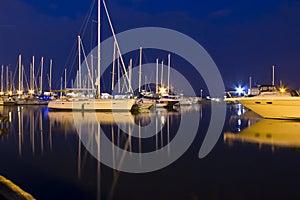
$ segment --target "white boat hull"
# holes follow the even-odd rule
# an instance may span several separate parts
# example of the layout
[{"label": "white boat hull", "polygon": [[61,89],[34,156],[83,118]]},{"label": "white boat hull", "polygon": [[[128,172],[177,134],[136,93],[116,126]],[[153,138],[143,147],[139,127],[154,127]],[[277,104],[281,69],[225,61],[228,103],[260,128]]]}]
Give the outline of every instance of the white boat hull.
[{"label": "white boat hull", "polygon": [[265,118],[280,119],[300,119],[300,97],[284,97],[280,98],[280,97],[275,98],[253,97],[249,97],[245,98],[238,98],[237,101],[242,104],[249,109],[253,111],[261,116]]},{"label": "white boat hull", "polygon": [[130,111],[135,101],[134,99],[81,99],[75,100],[56,100],[49,102],[48,107],[48,108],[58,110],[87,110],[108,111]]}]

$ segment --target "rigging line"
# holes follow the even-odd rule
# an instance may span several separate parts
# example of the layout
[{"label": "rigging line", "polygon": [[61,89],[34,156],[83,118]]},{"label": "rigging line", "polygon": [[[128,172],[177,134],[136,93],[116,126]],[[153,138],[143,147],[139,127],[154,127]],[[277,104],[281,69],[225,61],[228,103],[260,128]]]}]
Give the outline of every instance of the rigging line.
[{"label": "rigging line", "polygon": [[[77,41],[74,41],[71,51],[68,56],[63,68],[62,68],[63,70],[59,78],[60,79],[61,75],[62,77],[64,73],[64,69],[68,67],[66,66],[71,66],[71,69],[69,70],[68,79],[70,78],[76,61],[76,57],[75,55],[76,53]],[[78,35],[84,36],[87,26],[88,23],[87,22],[91,16],[93,9],[93,8],[95,4],[95,0],[93,0],[89,9],[88,13],[85,18],[81,27]],[[56,83],[56,88],[60,83],[60,81],[55,81]],[[73,59],[71,58],[73,57]],[[83,34],[80,34],[81,33]],[[72,62],[71,60],[72,59]],[[71,65],[68,65],[69,64]]]},{"label": "rigging line", "polygon": [[93,0],[90,7],[88,11],[88,13],[85,18],[78,34],[79,35],[81,35],[83,37],[85,34],[87,28],[88,22],[91,17],[91,13],[92,14],[95,3],[95,0]]},{"label": "rigging line", "polygon": [[131,84],[130,84],[128,75],[126,69],[122,55],[119,47],[117,39],[115,33],[108,11],[105,1],[106,0],[102,0],[105,10],[110,26],[114,40],[116,43],[116,45],[118,52],[120,56],[121,62],[124,72],[126,78],[128,83],[129,83],[129,87],[126,89],[130,92],[132,92]]},{"label": "rigging line", "polygon": [[82,51],[85,59],[84,60],[86,64],[86,67],[88,71],[89,80],[91,81],[92,85],[92,89],[94,89],[94,86],[90,71],[89,66],[87,60],[87,59],[83,46],[82,40],[80,40],[81,46]]},{"label": "rigging line", "polygon": [[[29,87],[27,76],[24,69],[24,65],[22,68],[22,73],[24,74],[25,78],[26,85],[27,87],[27,91]],[[23,84],[23,83],[22,82],[22,84]],[[24,91],[24,88],[23,89]]]},{"label": "rigging line", "polygon": [[[120,69],[121,69],[120,71],[123,76],[122,75],[121,78],[123,82],[122,87],[122,91],[126,90],[124,88],[124,84],[126,87],[127,91],[129,91],[128,87],[129,89],[129,87],[127,83],[129,83],[129,76],[126,82],[126,79],[125,81],[126,75],[125,74],[127,74],[127,71],[124,72],[124,69],[123,71],[121,67]],[[121,58],[121,55],[119,55],[118,58]],[[123,77],[125,75],[125,78]],[[119,65],[118,67],[120,67]]]},{"label": "rigging line", "polygon": [[15,67],[15,70],[13,76],[12,80],[13,78],[12,83],[13,81],[12,85],[13,83],[13,87],[12,87],[14,92],[15,88],[15,79],[16,73],[18,69],[18,61]]}]

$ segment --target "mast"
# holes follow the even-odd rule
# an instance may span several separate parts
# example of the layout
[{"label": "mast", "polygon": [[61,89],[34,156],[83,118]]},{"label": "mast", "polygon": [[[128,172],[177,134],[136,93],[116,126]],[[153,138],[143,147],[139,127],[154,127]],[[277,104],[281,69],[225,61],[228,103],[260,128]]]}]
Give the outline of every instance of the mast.
[{"label": "mast", "polygon": [[158,93],[158,62],[159,62],[157,57],[156,62],[156,93]]},{"label": "mast", "polygon": [[6,69],[6,90],[7,94],[9,90],[9,70],[8,72],[9,69],[7,64]]},{"label": "mast", "polygon": [[78,72],[79,80],[79,86],[78,86],[81,90],[81,40],[79,34],[78,36],[78,59],[79,73]]},{"label": "mast", "polygon": [[23,94],[24,84],[24,66],[22,63],[21,68],[21,94]]},{"label": "mast", "polygon": [[141,81],[142,77],[142,47],[140,47],[140,53],[139,68],[139,83],[138,88],[139,86],[139,92],[141,92],[141,83],[142,79]]},{"label": "mast", "polygon": [[76,86],[78,90],[79,80],[79,73],[77,69],[76,78]]},{"label": "mast", "polygon": [[3,89],[4,79],[3,81],[4,78],[4,74],[3,76],[4,70],[3,72],[4,68],[4,65],[2,65],[1,70],[1,94],[3,94],[4,87]]},{"label": "mast", "polygon": [[94,66],[93,58],[94,60],[93,55],[91,52],[90,56],[91,54],[91,79],[93,83],[92,82],[92,86],[94,82],[94,68],[93,64]]},{"label": "mast", "polygon": [[132,80],[132,59],[130,59],[129,65],[128,70],[129,68],[129,83],[131,86]]},{"label": "mast", "polygon": [[51,93],[52,90],[52,66],[53,62],[52,64],[52,59],[50,59],[50,76],[49,80],[50,78],[49,83],[49,89]]},{"label": "mast", "polygon": [[43,71],[43,65],[44,59],[42,56],[41,61],[41,66],[40,79],[40,92],[39,92],[41,96],[42,92],[42,85],[43,77],[42,79]]},{"label": "mast", "polygon": [[169,62],[171,62],[170,57],[171,59],[171,55],[169,53],[168,56],[168,70],[167,85],[167,93],[171,92],[170,91],[169,87],[170,89],[170,67],[171,63]]},{"label": "mast", "polygon": [[64,72],[65,70],[64,76],[65,74],[64,81],[64,88],[66,91],[67,85],[67,79],[66,81],[67,77],[67,69],[65,67],[65,69]]},{"label": "mast", "polygon": [[161,64],[161,87],[163,87],[163,73],[164,61],[162,61]]},{"label": "mast", "polygon": [[21,75],[22,71],[21,60],[21,53],[19,56],[18,64],[19,72],[18,77],[19,75],[18,80],[18,90],[21,94]]},{"label": "mast", "polygon": [[30,89],[34,90],[34,82],[35,76],[34,75],[35,61],[34,63],[35,60],[33,55],[32,58],[32,72],[31,70],[32,75],[31,76],[32,78],[30,87],[32,87]]},{"label": "mast", "polygon": [[113,59],[112,66],[112,83],[111,87],[112,93],[114,90],[114,80],[115,70],[115,66],[116,52],[116,46],[114,41]]},{"label": "mast", "polygon": [[273,64],[272,69],[272,84],[274,87],[275,83],[275,68]]},{"label": "mast", "polygon": [[97,40],[98,44],[97,45],[98,49],[97,54],[97,65],[98,79],[99,83],[98,81],[98,98],[102,97],[101,96],[100,83],[101,82],[100,79],[101,62],[100,53],[101,53],[101,49],[100,42],[101,44],[100,38],[101,40],[100,29],[100,22],[101,6],[101,0],[98,0],[98,22],[97,27],[98,33],[97,38],[98,36]]},{"label": "mast", "polygon": [[62,96],[62,87],[63,77],[61,75],[60,82],[60,99]]},{"label": "mast", "polygon": [[118,75],[118,92],[120,93],[121,92],[121,88],[120,73],[120,64],[119,53],[117,57],[118,59],[117,63]]}]

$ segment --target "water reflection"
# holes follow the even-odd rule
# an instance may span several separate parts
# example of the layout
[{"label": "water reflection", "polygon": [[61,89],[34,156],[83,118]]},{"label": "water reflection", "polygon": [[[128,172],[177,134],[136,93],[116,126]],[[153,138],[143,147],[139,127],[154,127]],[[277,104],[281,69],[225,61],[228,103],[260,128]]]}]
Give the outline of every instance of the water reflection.
[{"label": "water reflection", "polygon": [[299,132],[300,128],[300,122],[298,121],[284,120],[280,120],[264,119],[249,127],[244,129],[239,133],[224,133],[224,141],[227,143],[231,143],[235,141],[243,142],[252,143],[260,145],[270,145],[273,147],[287,147],[300,148],[300,136]]},{"label": "water reflection", "polygon": [[[80,138],[86,138],[96,151],[98,160],[107,149],[100,148],[103,138],[108,138],[111,142],[109,149],[111,158],[115,167],[122,166],[124,159],[124,152],[130,152],[130,154],[150,152],[161,149],[166,146],[165,152],[170,156],[172,155],[172,148],[168,145],[176,135],[181,119],[184,115],[190,117],[196,114],[202,116],[202,105],[196,105],[194,106],[182,107],[170,112],[164,109],[160,109],[154,110],[148,113],[141,113],[134,115],[130,113],[86,112],[53,112],[42,106],[22,106],[0,107],[0,147],[2,152],[8,151],[17,155],[9,157],[17,160],[6,162],[7,168],[12,170],[11,174],[21,177],[26,176],[26,173],[13,171],[15,165],[20,165],[24,170],[34,173],[36,169],[43,178],[57,180],[62,187],[71,188],[78,185],[87,193],[95,199],[113,199],[120,176],[122,173],[116,170],[111,170],[111,176],[108,181],[103,179],[107,178],[107,173],[103,175],[103,165],[94,158],[91,155],[86,149],[85,145]],[[33,187],[34,194],[42,199],[52,199]],[[33,180],[24,177],[26,184],[35,184],[34,178],[40,179],[34,176]],[[145,165],[145,162],[140,154],[138,165]],[[5,153],[1,153],[0,157],[5,158]],[[41,182],[35,187],[40,187]],[[114,149],[115,145],[119,149]],[[66,198],[70,196],[65,194]]]},{"label": "water reflection", "polygon": [[[234,114],[231,115],[229,121],[230,132],[225,132],[223,138],[225,143],[232,147],[236,142],[242,143],[257,144],[260,149],[263,145],[270,146],[273,152],[280,147],[296,148],[300,148],[300,136],[299,132],[300,128],[300,121],[294,120],[281,120],[267,119],[263,119],[257,116],[251,111],[245,111],[242,115],[238,115]],[[236,110],[232,113],[239,113],[241,112]],[[237,110],[242,108],[236,107]]]},{"label": "water reflection", "polygon": [[[48,112],[50,123],[52,125],[64,127],[67,131],[76,129],[79,137],[82,140],[78,140],[78,158],[77,167],[79,180],[82,175],[82,168],[85,159],[82,159],[82,149],[83,143],[87,148],[87,144],[94,152],[93,156],[100,160],[103,151],[109,151],[100,147],[102,147],[102,137],[107,137],[111,142],[111,154],[110,154],[114,168],[120,168],[123,164],[125,157],[125,152],[135,153],[141,153],[153,151],[162,148],[169,143],[175,135],[182,115],[192,112],[201,113],[202,109],[201,105],[198,106],[182,108],[179,110],[173,112],[169,112],[164,109],[159,110],[159,109],[149,113],[141,113],[134,115],[130,113],[92,112]],[[113,169],[113,174],[112,181],[108,197],[108,199],[112,199],[121,172]],[[100,162],[97,162],[97,199],[101,199],[101,167]],[[141,154],[139,154],[139,165],[143,165]],[[167,150],[168,156],[172,153],[169,145]],[[116,151],[115,146],[119,147]]]}]

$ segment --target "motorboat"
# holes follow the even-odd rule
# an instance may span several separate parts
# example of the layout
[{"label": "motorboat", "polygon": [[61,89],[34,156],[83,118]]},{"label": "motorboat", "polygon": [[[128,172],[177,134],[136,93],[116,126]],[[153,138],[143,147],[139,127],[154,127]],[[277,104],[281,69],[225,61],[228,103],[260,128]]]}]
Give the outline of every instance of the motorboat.
[{"label": "motorboat", "polygon": [[253,111],[259,115],[264,118],[277,119],[300,119],[300,92],[297,90],[293,90],[289,92],[282,89],[278,90],[274,85],[263,85],[259,87],[259,95],[252,95],[240,97],[230,98],[224,99],[227,101],[236,101],[240,103],[247,108]]}]

